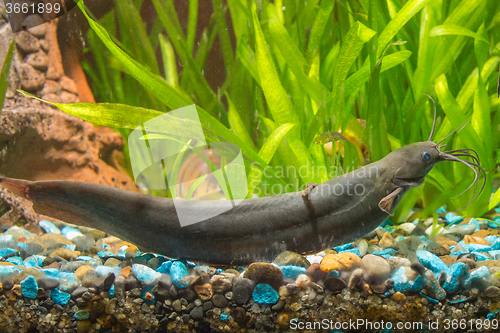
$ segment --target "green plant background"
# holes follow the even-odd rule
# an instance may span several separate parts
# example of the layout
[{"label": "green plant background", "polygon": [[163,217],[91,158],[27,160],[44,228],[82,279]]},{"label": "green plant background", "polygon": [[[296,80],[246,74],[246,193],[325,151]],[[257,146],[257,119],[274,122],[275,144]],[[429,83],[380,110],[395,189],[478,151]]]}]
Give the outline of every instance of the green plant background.
[{"label": "green plant background", "polygon": [[[248,164],[249,195],[258,188],[260,193],[270,194],[264,184],[290,184],[296,191],[309,182],[325,182],[333,170],[350,170],[364,163],[357,148],[347,141],[341,141],[342,148],[329,157],[322,146],[314,143],[316,137],[330,130],[353,134],[359,142],[366,144],[372,161],[378,160],[391,151],[409,143],[427,140],[433,123],[434,108],[426,93],[437,101],[437,124],[433,140],[437,142],[468,120],[472,120],[462,131],[446,140],[449,149],[470,148],[476,150],[487,175],[485,191],[473,203],[459,212],[466,216],[479,216],[487,211],[496,167],[500,125],[499,100],[496,95],[500,53],[500,3],[496,0],[289,0],[212,0],[214,13],[199,42],[195,37],[199,0],[190,0],[187,29],[182,27],[172,1],[152,0],[157,16],[151,29],[147,29],[140,15],[143,0],[116,0],[116,9],[98,21],[88,17],[91,28],[87,35],[87,50],[95,61],[83,64],[99,104],[57,105],[64,111],[95,123],[116,128],[125,136],[139,124],[161,113],[195,103],[208,140],[233,142],[240,146]],[[427,177],[423,186],[410,190],[398,207],[392,222],[404,221],[417,202],[423,208],[417,215],[427,218],[445,203],[451,211],[466,206],[473,196],[472,189],[457,197],[472,181],[473,172],[461,163],[439,163]],[[211,88],[204,75],[208,54],[218,38],[224,63],[225,81],[216,91]],[[308,165],[324,171],[297,175],[262,175],[261,169],[267,166],[298,167]],[[355,120],[366,120],[366,128]],[[234,34],[235,43],[231,41],[230,28]],[[161,56],[154,54],[159,48]]]}]

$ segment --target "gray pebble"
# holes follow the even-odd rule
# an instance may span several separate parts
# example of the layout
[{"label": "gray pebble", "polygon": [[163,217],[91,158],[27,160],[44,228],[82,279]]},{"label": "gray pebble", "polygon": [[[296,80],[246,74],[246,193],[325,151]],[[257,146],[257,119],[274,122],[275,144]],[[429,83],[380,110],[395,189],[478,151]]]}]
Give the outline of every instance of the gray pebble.
[{"label": "gray pebble", "polygon": [[193,319],[198,320],[202,319],[204,315],[204,311],[202,307],[200,306],[196,306],[191,310],[190,315]]},{"label": "gray pebble", "polygon": [[43,289],[46,290],[51,290],[57,288],[59,285],[59,281],[55,279],[46,278],[42,278],[37,280],[38,287]]},{"label": "gray pebble", "polygon": [[275,311],[279,311],[280,310],[284,307],[285,303],[284,301],[280,299],[277,303],[272,306],[271,309]]},{"label": "gray pebble", "polygon": [[212,308],[213,305],[211,301],[206,301],[208,302],[204,302],[202,306],[203,307],[203,311],[207,311]]},{"label": "gray pebble", "polygon": [[27,31],[20,31],[16,36],[16,43],[18,47],[22,52],[26,53],[30,53],[37,52],[40,48],[40,44],[37,38]]},{"label": "gray pebble", "polygon": [[174,311],[179,312],[183,311],[182,310],[182,307],[180,299],[178,299],[173,302],[172,301],[172,306],[174,310]]},{"label": "gray pebble", "polygon": [[71,293],[71,297],[75,299],[81,297],[84,293],[88,292],[88,288],[81,286],[79,287],[78,287]]},{"label": "gray pebble", "polygon": [[45,36],[46,31],[46,27],[45,22],[39,15],[35,14],[32,14],[25,17],[22,23],[22,27],[30,30],[28,31],[36,37],[41,38]]},{"label": "gray pebble", "polygon": [[244,278],[243,278],[236,280],[233,285],[233,298],[237,305],[242,305],[247,302],[250,298],[252,294],[255,284],[252,280]]},{"label": "gray pebble", "polygon": [[219,294],[215,294],[212,298],[212,302],[215,307],[217,307],[222,308],[226,306],[227,302],[226,298],[223,295]]}]

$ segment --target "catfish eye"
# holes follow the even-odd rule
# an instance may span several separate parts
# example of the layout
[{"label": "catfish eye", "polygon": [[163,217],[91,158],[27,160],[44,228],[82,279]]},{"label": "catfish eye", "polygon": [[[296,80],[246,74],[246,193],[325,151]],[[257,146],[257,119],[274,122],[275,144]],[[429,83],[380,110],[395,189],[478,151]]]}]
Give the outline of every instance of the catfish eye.
[{"label": "catfish eye", "polygon": [[432,159],[432,155],[429,152],[425,151],[422,154],[422,160],[426,163],[430,163]]}]

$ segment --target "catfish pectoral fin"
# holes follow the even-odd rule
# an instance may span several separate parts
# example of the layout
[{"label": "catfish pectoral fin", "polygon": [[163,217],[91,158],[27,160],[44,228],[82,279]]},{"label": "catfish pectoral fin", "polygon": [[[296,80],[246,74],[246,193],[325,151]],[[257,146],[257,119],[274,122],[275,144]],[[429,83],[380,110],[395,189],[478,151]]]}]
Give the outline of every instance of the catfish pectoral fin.
[{"label": "catfish pectoral fin", "polygon": [[398,187],[385,197],[381,199],[378,205],[381,210],[387,213],[393,217],[394,213],[392,209],[392,207],[394,200],[397,196],[399,194],[402,192],[403,188],[399,187]]}]

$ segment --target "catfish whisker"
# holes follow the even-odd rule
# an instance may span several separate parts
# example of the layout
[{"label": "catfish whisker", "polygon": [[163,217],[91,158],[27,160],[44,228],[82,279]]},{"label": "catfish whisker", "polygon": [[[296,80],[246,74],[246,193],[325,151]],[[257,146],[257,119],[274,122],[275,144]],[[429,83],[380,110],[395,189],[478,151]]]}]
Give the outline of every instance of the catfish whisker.
[{"label": "catfish whisker", "polygon": [[452,198],[454,198],[460,196],[468,190],[477,182],[478,178],[478,172],[476,171],[476,167],[482,172],[484,177],[484,181],[482,186],[480,190],[467,205],[461,208],[460,209],[460,210],[465,208],[471,204],[482,192],[486,184],[486,175],[485,171],[480,165],[473,162],[466,161],[459,158],[454,155],[449,154],[445,152],[443,152],[439,155],[445,160],[450,161],[454,161],[462,163],[466,165],[474,171],[475,175],[473,182],[469,186],[468,188],[458,195]]},{"label": "catfish whisker", "polygon": [[457,133],[461,130],[468,124],[470,120],[468,120],[465,122],[456,129],[450,133],[444,138],[433,146],[436,147],[440,144],[450,136],[454,133],[456,132]]}]

